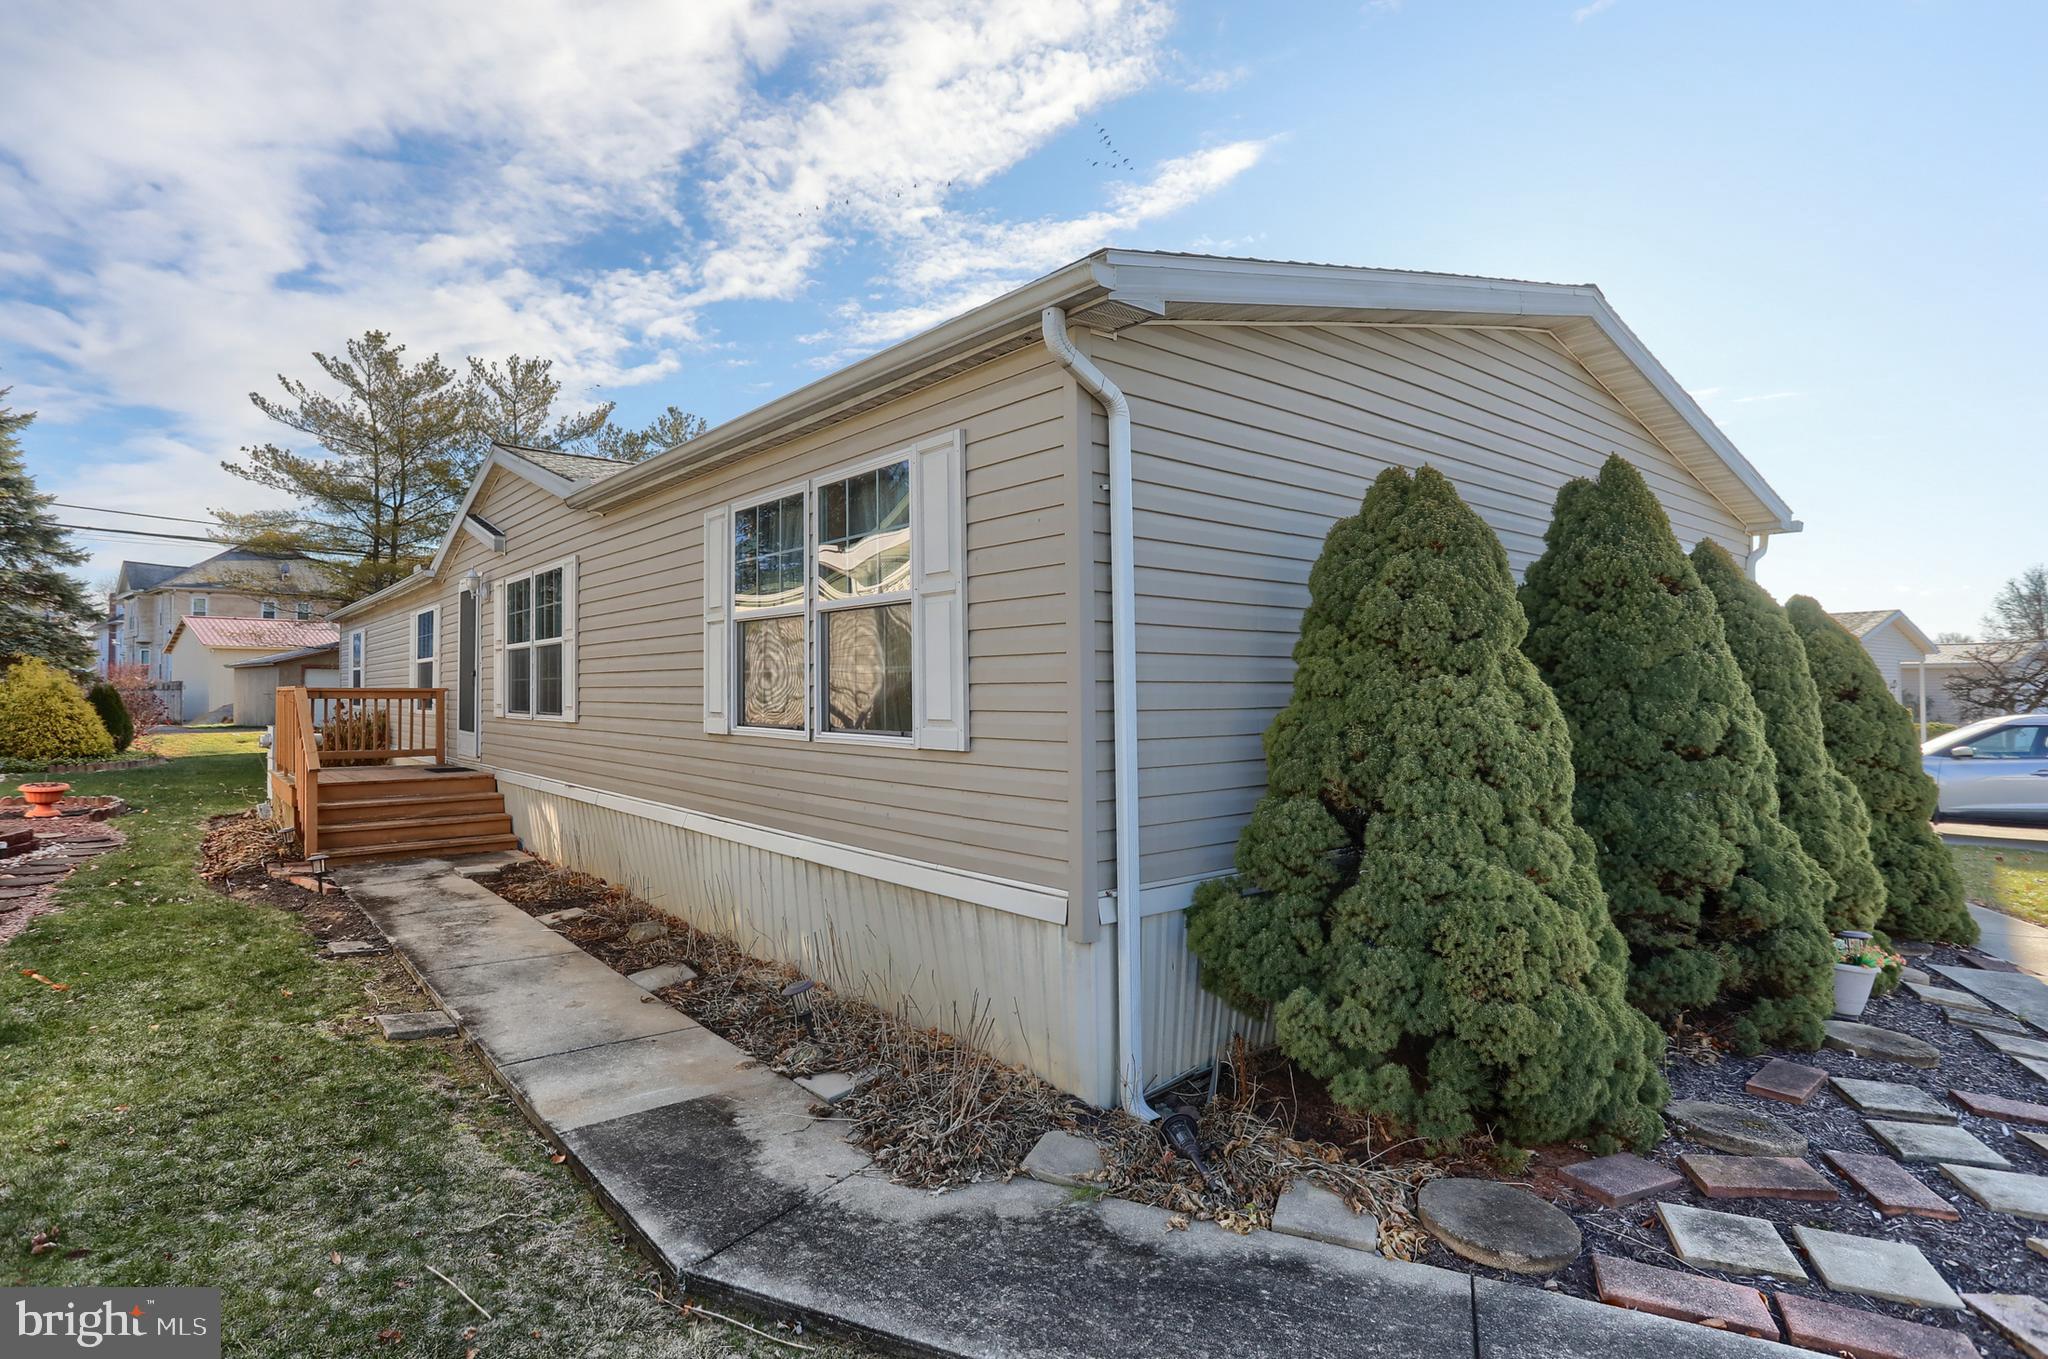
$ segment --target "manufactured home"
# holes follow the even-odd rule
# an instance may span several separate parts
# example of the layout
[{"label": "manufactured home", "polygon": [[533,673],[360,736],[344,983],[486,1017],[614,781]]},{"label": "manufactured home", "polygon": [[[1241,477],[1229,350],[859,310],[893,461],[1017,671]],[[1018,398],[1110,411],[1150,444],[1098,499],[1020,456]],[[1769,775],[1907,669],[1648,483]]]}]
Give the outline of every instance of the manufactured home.
[{"label": "manufactured home", "polygon": [[338,612],[342,685],[381,710],[379,749],[464,768],[437,776],[415,765],[318,769],[316,738],[279,708],[278,801],[346,855],[389,851],[364,825],[394,826],[415,799],[415,846],[451,854],[513,834],[534,853],[610,878],[689,921],[958,1030],[976,1022],[999,1054],[1103,1104],[1205,1064],[1244,1020],[1201,991],[1182,923],[1194,884],[1224,872],[1265,778],[1261,734],[1287,697],[1307,575],[1327,531],[1387,464],[1437,466],[1499,533],[1518,571],[1538,553],[1557,489],[1617,452],[1642,469],[1686,545],[1711,536],[1743,561],[1798,525],[1783,502],[1591,287],[1109,249],[1099,252],[636,465],[500,445],[490,453],[430,567]]}]

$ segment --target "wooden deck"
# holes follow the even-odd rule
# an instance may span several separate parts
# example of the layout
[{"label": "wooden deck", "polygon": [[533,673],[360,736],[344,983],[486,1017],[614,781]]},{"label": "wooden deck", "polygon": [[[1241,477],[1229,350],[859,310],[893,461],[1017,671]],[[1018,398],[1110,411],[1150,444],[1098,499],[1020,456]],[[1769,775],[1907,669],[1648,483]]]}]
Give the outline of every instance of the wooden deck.
[{"label": "wooden deck", "polygon": [[481,853],[516,848],[518,843],[493,774],[445,764],[444,690],[279,688],[270,791],[275,815],[295,828],[305,855],[326,854],[330,860],[364,860]]}]

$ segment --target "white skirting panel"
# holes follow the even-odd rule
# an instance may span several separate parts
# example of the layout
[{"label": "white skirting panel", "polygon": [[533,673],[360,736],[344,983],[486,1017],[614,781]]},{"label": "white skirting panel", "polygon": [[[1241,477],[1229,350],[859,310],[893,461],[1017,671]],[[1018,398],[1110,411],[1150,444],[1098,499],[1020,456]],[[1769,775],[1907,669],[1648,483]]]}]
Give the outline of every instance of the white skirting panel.
[{"label": "white skirting panel", "polygon": [[[1187,947],[1186,912],[1175,910],[1143,916],[1141,946],[1144,967],[1146,1080],[1149,1089],[1212,1063],[1220,1046],[1237,1034],[1244,1034],[1255,1049],[1273,1042],[1273,1027],[1269,1014],[1255,1019],[1238,1012],[1199,985],[1199,964]],[[1118,925],[1104,928],[1103,948],[1113,947],[1113,931]]]},{"label": "white skirting panel", "polygon": [[[500,787],[524,847],[543,858],[603,877],[699,928],[729,936],[757,955],[791,963],[819,981],[892,1009],[902,1003],[922,1022],[963,1034],[976,1024],[994,1055],[1035,1071],[1059,1086],[1100,1105],[1114,1099],[1113,977],[1107,938],[1093,945],[1071,941],[1064,926],[901,886],[502,779]],[[1164,919],[1146,924],[1165,933]]]}]

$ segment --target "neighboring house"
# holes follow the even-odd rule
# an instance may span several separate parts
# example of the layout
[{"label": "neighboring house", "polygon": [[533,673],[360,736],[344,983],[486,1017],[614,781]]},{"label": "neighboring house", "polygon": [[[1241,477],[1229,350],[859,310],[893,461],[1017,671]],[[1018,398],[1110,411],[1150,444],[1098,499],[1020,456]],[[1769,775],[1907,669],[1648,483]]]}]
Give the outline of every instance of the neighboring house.
[{"label": "neighboring house", "polygon": [[[1986,669],[1982,656],[1987,652],[1998,658],[2017,660],[2032,649],[1993,643],[1968,642],[1940,645],[1925,659],[1927,694],[1927,720],[1957,725],[2004,713],[2005,709],[1994,710],[1960,703],[1949,693],[1948,684],[1951,679],[1982,675]],[[2009,666],[2005,672],[2008,678],[2023,667]]]},{"label": "neighboring house", "polygon": [[233,547],[188,567],[141,562],[123,562],[110,598],[110,621],[114,626],[113,658],[117,663],[149,666],[160,681],[183,680],[166,658],[167,643],[181,620],[188,616],[307,621],[324,619],[340,601],[336,585],[325,565],[298,554],[275,554]]},{"label": "neighboring house", "polygon": [[1518,573],[1539,553],[1557,489],[1618,452],[1644,471],[1686,546],[1710,536],[1746,562],[1770,535],[1799,529],[1787,506],[1614,314],[1596,287],[1105,250],[635,465],[500,446],[492,451],[430,567],[337,613],[344,683],[449,688],[452,757],[495,774],[525,845],[609,879],[696,923],[952,1029],[1096,1102],[1204,1065],[1243,1020],[1199,989],[1183,918],[1196,883],[1225,872],[1266,777],[1261,735],[1288,698],[1308,573],[1328,531],[1385,465],[1436,465],[1498,532]]},{"label": "neighboring house", "polygon": [[338,641],[333,638],[334,626],[326,623],[329,640],[287,651],[229,662],[235,723],[242,725],[269,725],[276,720],[276,690],[281,687],[337,687],[343,683],[338,664]]},{"label": "neighboring house", "polygon": [[[1831,612],[1830,616],[1856,638],[1877,665],[1892,695],[1918,712],[1921,695],[1921,663],[1935,654],[1938,646],[1900,609],[1883,609],[1859,611]],[[1944,720],[1932,716],[1937,680],[1928,679],[1928,720]]]},{"label": "neighboring house", "polygon": [[302,622],[204,616],[189,616],[181,620],[164,649],[182,686],[184,709],[178,720],[193,721],[222,710],[221,715],[238,722],[256,721],[234,712],[236,694],[234,666],[243,661],[274,659],[280,652],[335,646],[337,634],[332,622]]}]

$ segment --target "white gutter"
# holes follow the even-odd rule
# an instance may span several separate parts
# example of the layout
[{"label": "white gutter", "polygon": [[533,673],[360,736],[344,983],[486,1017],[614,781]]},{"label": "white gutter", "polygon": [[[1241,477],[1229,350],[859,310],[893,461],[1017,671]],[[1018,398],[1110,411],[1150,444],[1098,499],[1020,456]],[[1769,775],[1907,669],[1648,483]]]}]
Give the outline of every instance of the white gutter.
[{"label": "white gutter", "polygon": [[1107,416],[1109,468],[1116,879],[1117,1063],[1122,1105],[1129,1114],[1146,1122],[1159,1118],[1144,1098],[1142,1023],[1141,884],[1138,780],[1134,546],[1130,407],[1126,396],[1070,341],[1064,309],[1050,305],[1041,312],[1041,330],[1049,351],[1102,406]]},{"label": "white gutter", "polygon": [[1753,582],[1757,577],[1757,565],[1769,550],[1772,534],[1766,531],[1757,534],[1757,541],[1748,556],[1745,566],[1745,573]]}]

